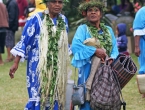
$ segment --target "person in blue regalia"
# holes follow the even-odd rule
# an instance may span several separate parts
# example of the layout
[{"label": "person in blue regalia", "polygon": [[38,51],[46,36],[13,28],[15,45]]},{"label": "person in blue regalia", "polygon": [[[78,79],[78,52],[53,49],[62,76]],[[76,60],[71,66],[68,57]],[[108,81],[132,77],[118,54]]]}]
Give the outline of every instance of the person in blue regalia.
[{"label": "person in blue regalia", "polygon": [[[138,10],[135,16],[135,18],[133,24],[134,37],[135,41],[134,39],[135,43],[135,54],[138,58],[139,63],[140,67],[139,70],[139,74],[145,74],[145,6],[144,6]],[[142,97],[145,98],[145,94],[142,94]]]},{"label": "person in blue regalia", "polygon": [[14,78],[14,74],[18,68],[20,60],[21,61],[27,60],[27,66],[26,77],[29,99],[24,109],[25,110],[61,110],[59,109],[64,110],[65,100],[64,102],[65,96],[67,78],[67,74],[69,62],[68,41],[68,23],[67,19],[61,12],[65,0],[43,0],[47,7],[49,8],[45,10],[45,11],[33,14],[31,17],[29,17],[25,25],[21,36],[21,40],[16,44],[14,48],[12,48],[11,52],[15,57],[14,63],[10,69],[9,74],[11,78]]},{"label": "person in blue regalia", "polygon": [[[108,26],[101,22],[101,18],[102,19],[105,7],[104,7],[103,3],[100,2],[95,0],[89,0],[87,1],[80,4],[79,9],[80,13],[84,15],[85,16],[87,21],[85,24],[81,24],[77,29],[73,39],[72,42],[72,51],[73,57],[71,63],[74,67],[78,68],[79,73],[78,78],[78,84],[86,84],[86,82],[90,74],[91,66],[91,60],[93,56],[97,56],[101,61],[104,61],[107,55],[109,57],[108,59],[111,64],[114,58],[115,60],[118,55],[119,54],[117,46],[117,42],[113,31],[111,27]],[[92,110],[89,101],[85,101],[85,103],[84,104],[80,106],[79,110]],[[96,109],[99,110],[103,110],[100,108]]]}]

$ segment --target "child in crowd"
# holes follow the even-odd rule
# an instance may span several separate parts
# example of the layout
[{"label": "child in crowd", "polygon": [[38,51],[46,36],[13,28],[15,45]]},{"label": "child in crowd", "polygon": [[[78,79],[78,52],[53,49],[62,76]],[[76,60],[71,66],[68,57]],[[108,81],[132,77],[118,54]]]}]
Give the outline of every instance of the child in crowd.
[{"label": "child in crowd", "polygon": [[128,53],[127,48],[128,40],[126,34],[126,24],[124,23],[121,23],[117,24],[116,30],[117,40],[117,44],[119,52],[120,53],[124,54],[129,55],[129,51]]}]

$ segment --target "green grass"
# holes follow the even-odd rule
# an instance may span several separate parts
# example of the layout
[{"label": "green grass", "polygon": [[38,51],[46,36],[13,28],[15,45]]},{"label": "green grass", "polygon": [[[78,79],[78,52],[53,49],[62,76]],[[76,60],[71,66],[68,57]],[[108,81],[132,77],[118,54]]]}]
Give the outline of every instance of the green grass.
[{"label": "green grass", "polygon": [[[12,65],[12,62],[8,63],[6,63],[2,66],[0,66],[0,110],[23,110],[26,103],[27,103],[28,97],[26,86],[26,62],[22,63],[19,64],[19,67],[15,74],[15,78],[14,79],[10,79],[9,74],[9,70]],[[123,97],[127,104],[127,109],[125,110],[145,110],[145,99],[141,98],[141,94],[138,91],[137,85],[136,82],[136,74],[130,81],[123,89],[122,91]],[[139,67],[137,59],[133,53],[131,56],[136,64],[138,68]],[[73,79],[77,77],[75,74],[74,67],[73,68],[70,64],[70,68],[73,70],[72,74],[73,72],[71,79]],[[4,60],[5,58],[6,60],[6,51],[5,54],[2,55]]]},{"label": "green grass", "polygon": [[[141,96],[141,95],[138,90],[136,81],[136,77],[137,73],[129,82],[123,89],[122,91],[123,97],[127,104],[127,110],[145,110],[145,97],[144,100]],[[139,67],[138,63],[137,58],[136,56],[132,54],[131,56],[136,64],[137,66],[138,67]]]},{"label": "green grass", "polygon": [[[144,99],[140,97],[142,96],[141,95],[138,91],[136,80],[136,78],[137,72],[136,74],[123,89],[122,91],[123,97],[127,104],[127,106],[126,104],[127,110],[145,110],[145,97]],[[137,62],[137,58],[133,53],[131,56],[136,64],[139,69],[138,60]],[[71,44],[71,41],[73,37],[75,31],[71,31],[71,33],[69,33],[69,41]],[[75,75],[73,74],[72,78],[74,78]],[[73,68],[72,68],[73,70],[75,69]],[[118,3],[120,2],[119,0]],[[74,74],[74,71],[73,72]]]},{"label": "green grass", "polygon": [[[26,74],[25,76],[26,68],[26,62],[22,63],[20,63],[19,67],[15,74],[15,78],[14,79],[10,79],[9,75],[8,75],[10,67],[11,67],[12,63],[12,62],[10,63],[5,63],[5,65],[4,66],[0,66],[0,110],[23,110],[24,107],[28,99],[28,97],[26,87]],[[141,98],[141,94],[138,91],[137,85],[136,82],[136,76],[134,76],[130,81],[123,89],[122,91],[123,97],[127,104],[127,110],[145,110],[145,99]],[[137,66],[138,66],[138,62],[136,57],[133,55],[131,55]],[[73,69],[72,79],[74,76],[74,69],[71,65],[71,69]],[[7,58],[6,57],[5,53],[3,56],[3,59]]]},{"label": "green grass", "polygon": [[[9,70],[12,64],[12,62],[8,63],[6,63],[2,66],[0,66],[0,110],[23,110],[26,103],[28,99],[26,87],[26,79],[25,70],[26,72],[25,66],[26,68],[26,63],[20,63],[19,67],[15,74],[15,78],[13,79],[12,80],[9,76]],[[5,55],[3,55],[3,59],[6,59]]]},{"label": "green grass", "polygon": [[[145,98],[142,98],[141,95],[138,90],[136,81],[136,77],[137,73],[136,74],[127,84],[122,90],[122,92],[123,98],[127,105],[126,106],[126,110],[145,110]],[[131,56],[137,67],[139,67],[137,57],[133,54],[131,54]],[[72,79],[75,77],[76,77],[75,74],[73,74]],[[72,66],[73,72],[74,73],[75,73],[74,69]],[[122,108],[121,110],[123,110]]]}]

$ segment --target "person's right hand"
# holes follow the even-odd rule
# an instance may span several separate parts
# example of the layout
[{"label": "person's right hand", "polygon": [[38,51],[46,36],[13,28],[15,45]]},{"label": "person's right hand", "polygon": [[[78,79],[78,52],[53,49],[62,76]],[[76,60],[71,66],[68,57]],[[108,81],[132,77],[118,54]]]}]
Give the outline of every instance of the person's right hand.
[{"label": "person's right hand", "polygon": [[11,79],[14,78],[15,71],[18,69],[18,64],[16,63],[14,63],[10,69],[9,74],[9,75]]},{"label": "person's right hand", "polygon": [[138,58],[140,54],[140,50],[139,46],[135,46],[135,54]]},{"label": "person's right hand", "polygon": [[98,48],[97,49],[95,53],[95,55],[103,61],[105,61],[105,59],[107,55],[104,49]]}]

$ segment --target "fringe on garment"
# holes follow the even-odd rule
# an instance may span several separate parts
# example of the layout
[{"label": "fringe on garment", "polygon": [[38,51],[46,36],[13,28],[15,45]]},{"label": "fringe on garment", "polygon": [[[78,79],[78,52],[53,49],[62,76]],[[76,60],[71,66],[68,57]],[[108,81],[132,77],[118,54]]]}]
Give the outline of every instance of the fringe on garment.
[{"label": "fringe on garment", "polygon": [[[68,45],[68,38],[66,30],[63,30],[60,35],[60,38],[58,42],[58,64],[57,62],[58,69],[55,87],[54,96],[53,94],[53,99],[58,101],[59,105],[59,110],[64,110],[65,104],[65,100],[64,102],[66,90],[67,78],[68,68],[69,62]],[[52,78],[53,72],[52,68],[52,65],[48,71],[46,66],[47,64],[47,57],[48,45],[49,42],[48,41],[49,37],[47,28],[46,23],[46,16],[43,21],[43,25],[41,31],[42,32],[41,35],[39,42],[39,59],[38,68],[39,74],[40,88],[39,88],[41,91],[42,87],[41,89],[43,82],[44,74],[42,74],[42,71],[45,71],[46,74],[44,75],[46,76],[48,80],[47,84],[45,84],[45,88],[44,89],[48,92],[45,94],[41,94],[41,99],[45,100],[46,101],[50,99],[48,99],[50,87],[50,82]],[[53,25],[52,30],[54,33],[54,35],[56,31],[56,27],[54,26]],[[54,104],[53,104],[49,106],[54,107]]]}]

